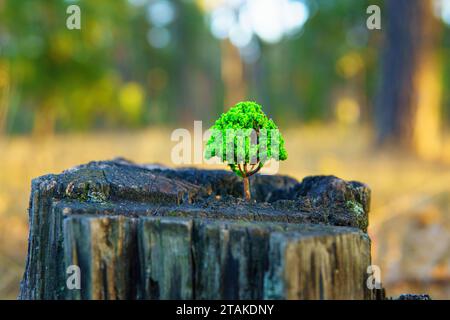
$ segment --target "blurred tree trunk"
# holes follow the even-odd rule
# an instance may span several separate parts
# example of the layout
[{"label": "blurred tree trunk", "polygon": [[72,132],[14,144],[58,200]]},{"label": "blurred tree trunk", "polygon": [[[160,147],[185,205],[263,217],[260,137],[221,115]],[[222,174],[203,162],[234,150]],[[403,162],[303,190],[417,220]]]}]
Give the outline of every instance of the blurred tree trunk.
[{"label": "blurred tree trunk", "polygon": [[2,84],[0,78],[0,136],[6,134],[7,130],[7,123],[8,113],[10,104],[9,93],[10,89],[8,83]]},{"label": "blurred tree trunk", "polygon": [[386,145],[393,145],[418,154],[423,157],[434,158],[440,150],[440,127],[439,118],[441,90],[440,71],[440,65],[436,50],[436,44],[440,35],[439,23],[433,14],[432,0],[390,0],[386,2],[387,25],[382,27],[385,34],[385,41],[380,91],[378,95],[376,112],[378,143]]},{"label": "blurred tree trunk", "polygon": [[238,49],[228,40],[223,40],[221,48],[222,53],[221,62],[221,69],[224,86],[225,95],[224,108],[226,110],[240,101],[244,100],[246,96],[246,83],[244,77],[244,66]]},{"label": "blurred tree trunk", "polygon": [[203,57],[204,51],[210,48],[205,42],[204,37],[210,38],[209,31],[204,29],[202,18],[202,13],[197,5],[189,1],[171,1],[175,6],[178,13],[175,23],[174,42],[176,46],[175,71],[173,77],[176,84],[176,90],[175,101],[178,109],[170,115],[179,123],[188,124],[195,120],[202,119],[206,120],[211,114],[211,105],[213,104],[214,80],[213,73],[208,67],[211,62]]},{"label": "blurred tree trunk", "polygon": [[32,134],[36,137],[46,137],[54,135],[55,131],[56,117],[56,106],[53,99],[50,97],[46,98],[38,108],[36,108],[34,119],[33,130]]},{"label": "blurred tree trunk", "polygon": [[11,88],[10,81],[10,69],[9,64],[5,63],[2,65],[0,62],[0,136],[6,133],[7,129],[7,123],[8,113],[11,101],[10,100],[10,92]]}]

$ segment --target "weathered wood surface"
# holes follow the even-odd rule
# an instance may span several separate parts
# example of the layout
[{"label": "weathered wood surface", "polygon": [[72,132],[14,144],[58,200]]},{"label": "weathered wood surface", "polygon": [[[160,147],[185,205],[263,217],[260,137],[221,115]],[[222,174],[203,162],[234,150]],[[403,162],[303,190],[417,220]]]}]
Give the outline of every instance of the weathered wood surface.
[{"label": "weathered wood surface", "polygon": [[[229,172],[186,169],[175,170],[135,165],[122,160],[104,162],[95,162],[77,167],[57,175],[48,175],[33,180],[29,212],[30,228],[28,256],[19,298],[24,299],[372,299],[376,296],[366,286],[366,270],[370,263],[370,240],[366,233],[370,196],[370,190],[361,183],[344,181],[334,177],[308,177],[300,184],[294,179],[281,176],[257,176],[251,180],[254,203],[241,201],[242,185],[238,178]],[[77,264],[81,271],[81,290],[69,290],[66,286],[66,267]]]}]

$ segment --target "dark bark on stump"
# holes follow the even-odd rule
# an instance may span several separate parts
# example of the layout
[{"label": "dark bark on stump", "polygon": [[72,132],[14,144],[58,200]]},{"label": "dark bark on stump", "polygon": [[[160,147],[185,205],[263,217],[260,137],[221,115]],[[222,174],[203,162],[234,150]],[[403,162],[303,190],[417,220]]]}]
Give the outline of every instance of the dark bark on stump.
[{"label": "dark bark on stump", "polygon": [[[139,166],[120,160],[111,162],[95,162],[69,170],[59,175],[48,175],[33,180],[30,204],[30,231],[27,263],[20,293],[20,299],[374,299],[376,294],[366,287],[366,270],[370,263],[370,240],[366,233],[370,192],[366,186],[357,182],[347,182],[334,177],[310,177],[299,183],[291,178],[280,176],[252,176],[254,204],[241,199],[242,181],[231,172],[187,169],[174,170]],[[66,286],[66,267],[77,264],[81,271],[81,290],[69,290]]]}]

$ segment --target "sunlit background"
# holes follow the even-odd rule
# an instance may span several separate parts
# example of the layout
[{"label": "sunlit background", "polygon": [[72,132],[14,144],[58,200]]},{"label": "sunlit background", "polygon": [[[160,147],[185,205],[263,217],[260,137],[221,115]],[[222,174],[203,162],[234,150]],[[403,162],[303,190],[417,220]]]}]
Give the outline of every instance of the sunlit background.
[{"label": "sunlit background", "polygon": [[[121,156],[137,162],[157,162],[171,165],[170,152],[175,143],[170,140],[171,131],[178,127],[192,128],[194,120],[202,120],[205,130],[219,114],[241,99],[257,100],[279,126],[285,137],[289,159],[281,164],[281,172],[301,180],[306,175],[331,174],[368,183],[373,193],[369,231],[372,241],[373,263],[380,266],[382,281],[390,297],[402,293],[429,293],[434,298],[450,299],[450,96],[450,0],[114,0],[79,1],[47,0],[0,0],[0,298],[16,299],[24,267],[27,245],[27,210],[31,179],[47,173],[56,173],[80,163]],[[382,30],[368,30],[366,8],[374,3],[381,8]],[[81,7],[81,30],[68,30],[66,9],[72,3]]]}]

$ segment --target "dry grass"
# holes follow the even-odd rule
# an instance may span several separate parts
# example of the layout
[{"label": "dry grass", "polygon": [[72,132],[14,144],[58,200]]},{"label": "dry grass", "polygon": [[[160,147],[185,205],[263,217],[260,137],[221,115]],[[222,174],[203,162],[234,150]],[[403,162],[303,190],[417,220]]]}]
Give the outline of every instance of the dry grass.
[{"label": "dry grass", "polygon": [[[379,250],[381,241],[387,241],[379,238],[387,223],[424,207],[437,211],[440,218],[432,221],[442,224],[448,222],[450,197],[450,167],[442,163],[422,162],[396,153],[378,150],[371,147],[369,131],[359,128],[348,129],[337,126],[310,126],[284,132],[290,159],[280,165],[281,173],[288,174],[300,179],[306,175],[325,174],[333,174],[346,179],[366,182],[372,189],[373,197],[371,218],[369,232],[374,242],[374,264],[380,264],[388,277],[391,262],[408,253],[396,248],[394,252]],[[27,211],[30,182],[33,177],[49,173],[57,173],[72,166],[94,160],[108,159],[121,156],[137,162],[155,162],[171,165],[170,156],[171,149],[175,142],[170,141],[170,131],[162,129],[151,129],[144,131],[129,133],[108,133],[81,135],[62,135],[44,139],[33,139],[26,137],[0,138],[0,299],[16,298],[25,262],[27,239]],[[429,293],[441,298],[450,298],[448,281],[450,264],[448,259],[448,265],[439,264],[440,276],[444,281],[444,289],[430,287]],[[389,294],[395,294],[399,291],[415,290],[416,287],[396,283],[394,278],[394,282],[386,283]],[[435,203],[436,196],[444,197],[444,205]],[[400,248],[392,238],[392,247]]]}]

